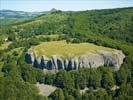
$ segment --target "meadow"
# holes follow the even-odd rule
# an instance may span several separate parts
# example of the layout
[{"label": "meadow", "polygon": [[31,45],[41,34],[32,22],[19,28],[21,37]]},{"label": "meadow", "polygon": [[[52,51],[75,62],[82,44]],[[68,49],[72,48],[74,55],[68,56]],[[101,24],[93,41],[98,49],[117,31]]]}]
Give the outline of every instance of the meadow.
[{"label": "meadow", "polygon": [[39,45],[31,47],[29,50],[30,52],[34,52],[39,56],[45,55],[49,57],[52,55],[60,55],[64,57],[71,57],[77,55],[75,56],[87,53],[95,53],[99,51],[100,50],[111,51],[112,53],[115,49],[105,47],[101,46],[99,46],[89,43],[68,43],[65,41],[53,41],[49,42],[43,42]]}]

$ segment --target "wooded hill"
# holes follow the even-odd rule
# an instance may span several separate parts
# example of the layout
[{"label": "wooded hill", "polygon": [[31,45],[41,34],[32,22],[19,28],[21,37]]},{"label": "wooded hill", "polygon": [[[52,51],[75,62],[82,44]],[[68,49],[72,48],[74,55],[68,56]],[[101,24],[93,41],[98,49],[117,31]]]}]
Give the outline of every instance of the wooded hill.
[{"label": "wooded hill", "polygon": [[6,26],[6,31],[4,26],[0,29],[0,33],[12,34],[16,33],[21,36],[24,37],[30,37],[34,35],[47,34],[68,34],[71,36],[75,36],[83,34],[93,34],[106,36],[113,39],[117,39],[122,40],[129,43],[133,43],[133,38],[132,40],[133,34],[133,27],[132,29],[133,23],[133,9],[132,7],[130,8],[122,8],[114,9],[96,10],[84,11],[74,12],[70,12],[56,11],[46,15],[45,14],[38,17],[34,19],[22,22],[9,26]]}]

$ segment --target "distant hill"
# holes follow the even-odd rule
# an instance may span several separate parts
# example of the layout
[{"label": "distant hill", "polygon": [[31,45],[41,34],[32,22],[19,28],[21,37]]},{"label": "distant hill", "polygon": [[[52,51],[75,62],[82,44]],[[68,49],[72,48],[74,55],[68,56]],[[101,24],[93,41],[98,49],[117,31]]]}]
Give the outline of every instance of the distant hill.
[{"label": "distant hill", "polygon": [[45,13],[45,14],[48,12],[28,12],[20,11],[6,10],[0,10],[0,17],[3,18],[32,18]]},{"label": "distant hill", "polygon": [[47,14],[49,12],[45,11],[47,12],[28,12],[20,11],[6,10],[0,10],[0,25],[7,25],[22,21],[28,20],[36,17],[39,15],[43,14]]}]

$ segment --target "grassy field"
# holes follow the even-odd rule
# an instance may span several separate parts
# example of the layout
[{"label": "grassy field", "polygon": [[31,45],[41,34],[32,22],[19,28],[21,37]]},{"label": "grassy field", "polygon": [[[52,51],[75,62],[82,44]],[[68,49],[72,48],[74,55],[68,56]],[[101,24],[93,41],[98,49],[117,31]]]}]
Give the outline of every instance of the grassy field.
[{"label": "grassy field", "polygon": [[75,44],[77,43],[70,44],[72,43],[67,44],[66,41],[53,41],[51,42],[44,42],[39,45],[33,47],[28,50],[31,52],[35,52],[38,56],[45,55],[49,57],[52,55],[61,55],[65,57],[72,57],[76,55],[80,55],[85,53],[89,53],[90,52],[95,53],[100,50],[110,51],[112,52],[115,50],[110,48],[99,46],[97,46],[93,44],[87,43],[83,43]]},{"label": "grassy field", "polygon": [[60,36],[57,34],[53,34],[51,35],[39,35],[35,36],[38,38],[42,37],[54,39],[56,39]]}]

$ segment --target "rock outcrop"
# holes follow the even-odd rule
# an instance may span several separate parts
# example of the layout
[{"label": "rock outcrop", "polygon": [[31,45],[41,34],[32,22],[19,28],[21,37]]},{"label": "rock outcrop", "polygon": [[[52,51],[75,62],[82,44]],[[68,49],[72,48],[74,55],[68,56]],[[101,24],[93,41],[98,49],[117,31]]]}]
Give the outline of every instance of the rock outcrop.
[{"label": "rock outcrop", "polygon": [[56,87],[51,85],[41,84],[37,83],[36,86],[38,88],[39,92],[39,94],[44,96],[48,96],[52,93],[57,89],[59,88]]},{"label": "rock outcrop", "polygon": [[25,59],[28,64],[32,64],[36,67],[38,68],[51,70],[53,69],[58,70],[62,69],[69,70],[78,70],[80,68],[96,68],[102,66],[112,67],[113,69],[118,70],[123,62],[123,60],[125,57],[125,55],[121,52],[123,51],[117,50],[116,50],[112,52],[106,51],[99,51],[96,53],[88,53],[78,56],[77,56],[70,58],[65,58],[58,55],[53,55],[49,58],[44,55],[43,55],[40,57],[38,57],[35,53],[31,52],[28,52],[25,57]]}]

